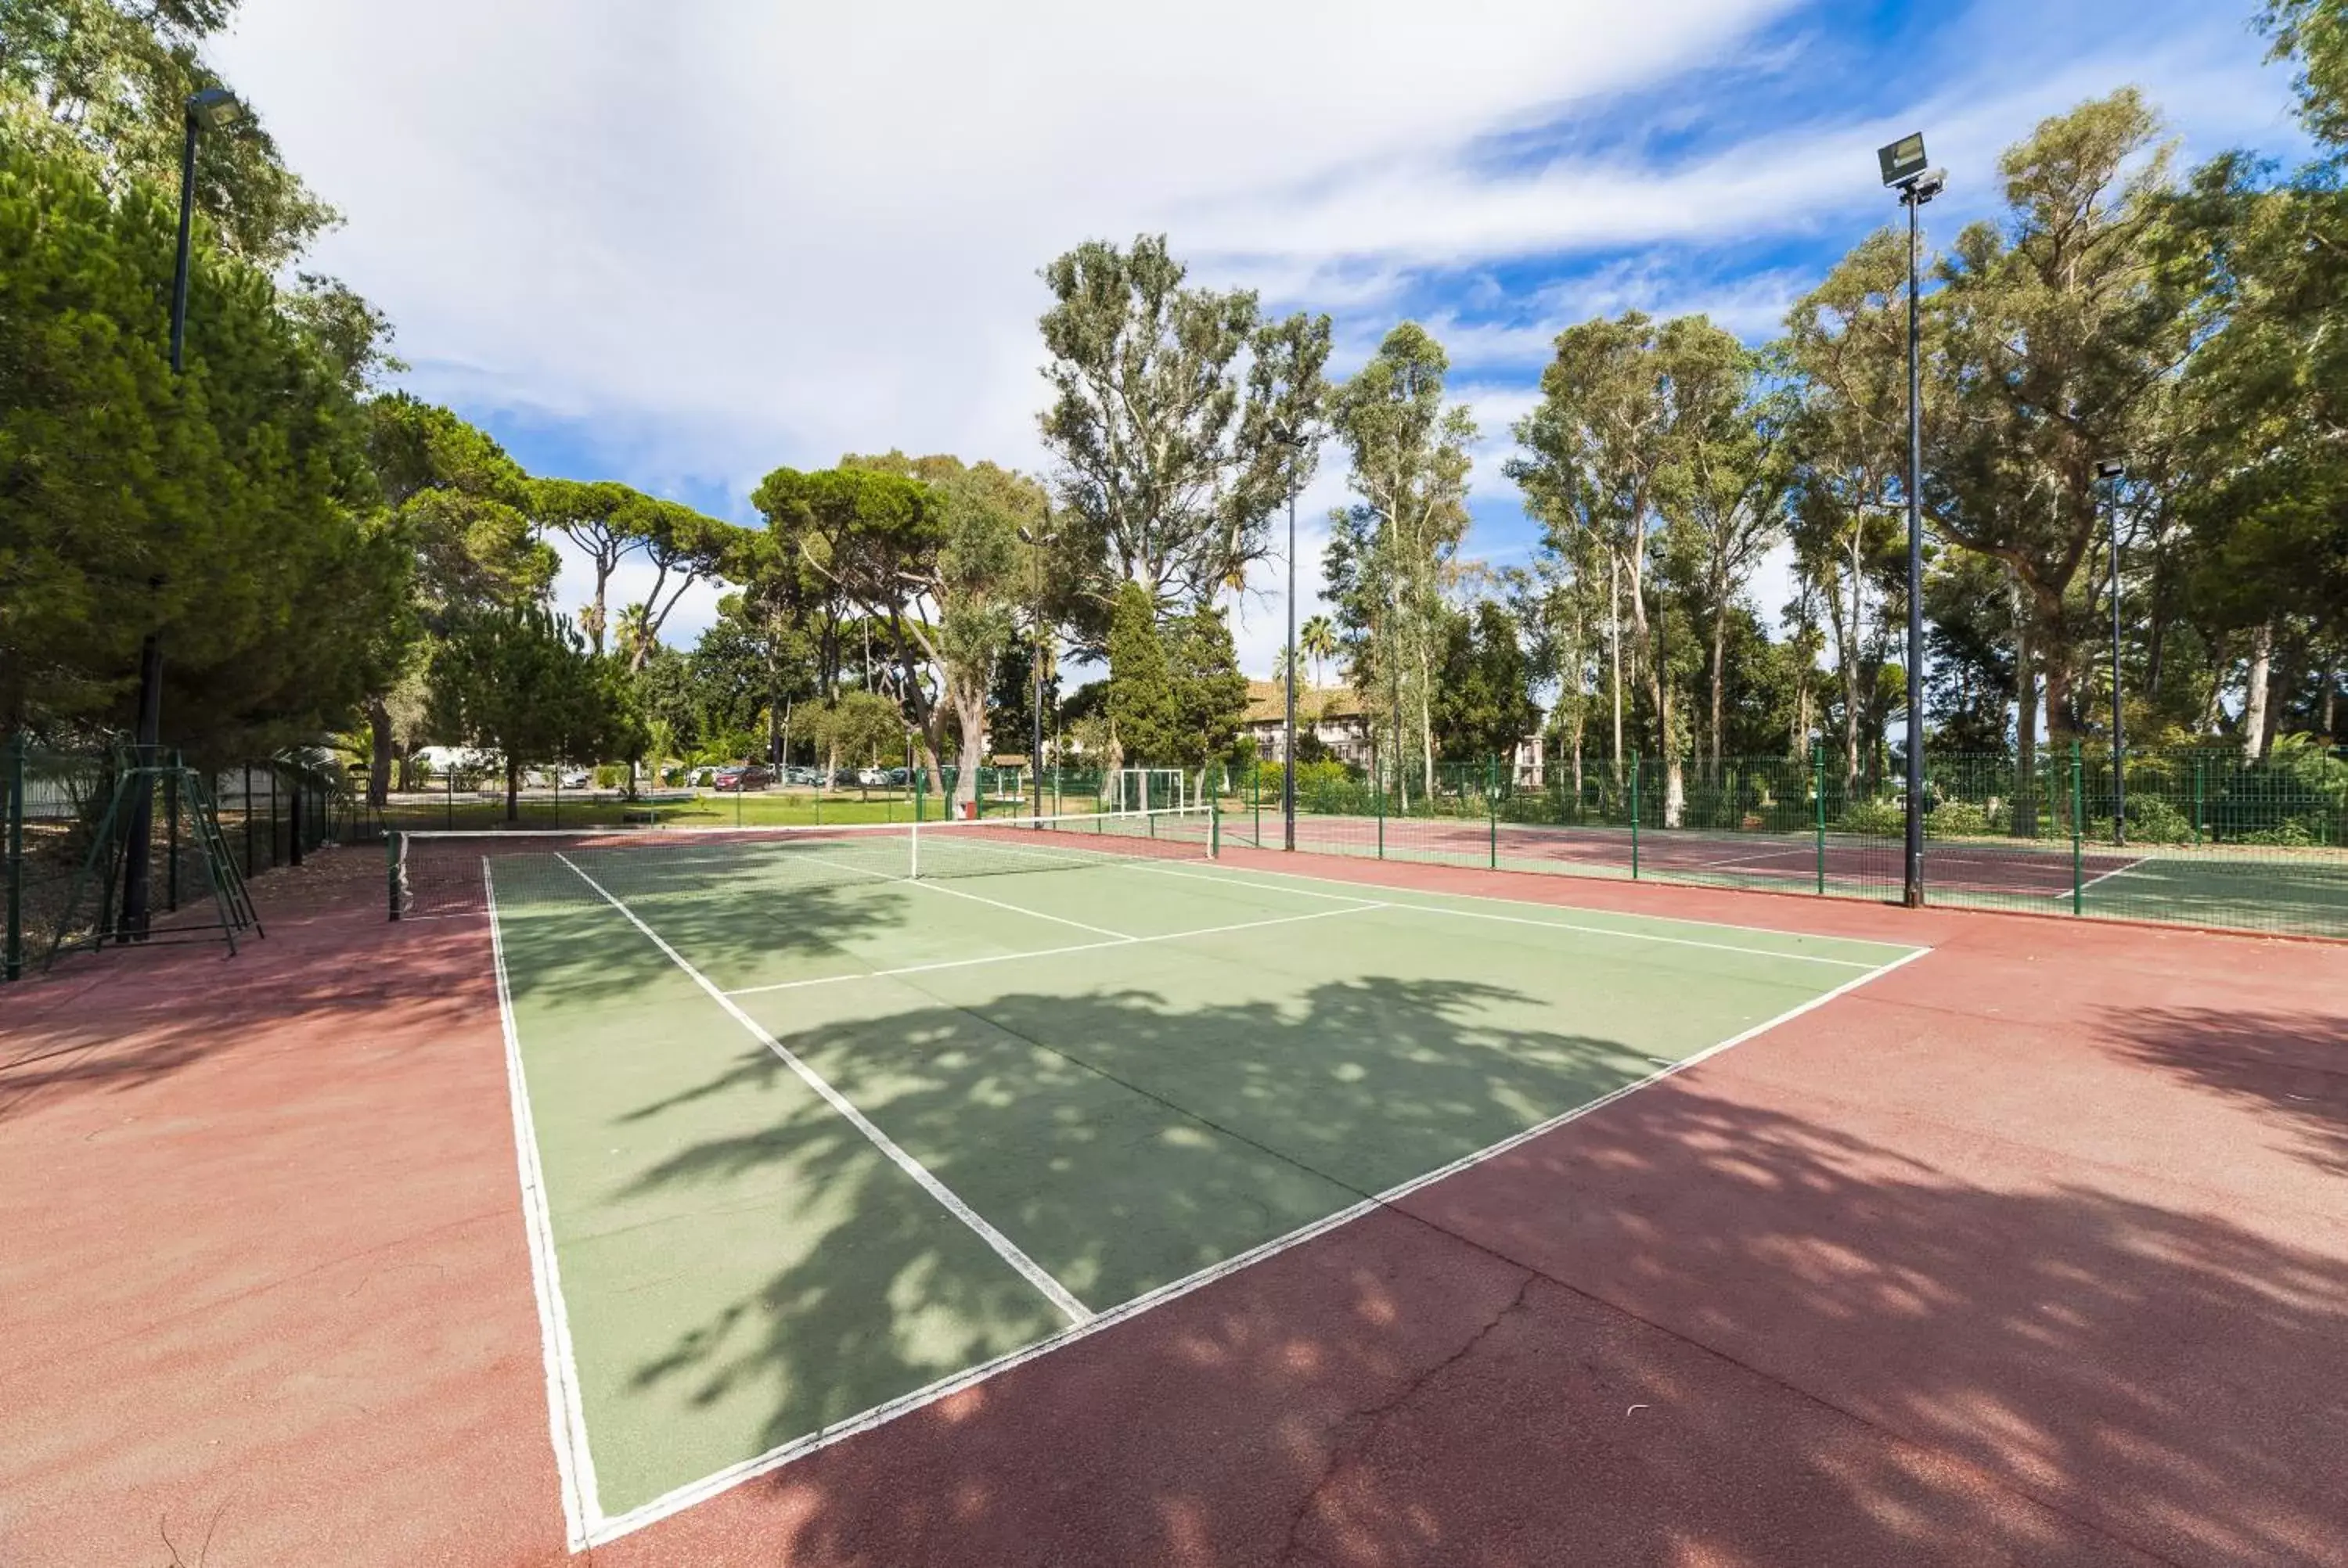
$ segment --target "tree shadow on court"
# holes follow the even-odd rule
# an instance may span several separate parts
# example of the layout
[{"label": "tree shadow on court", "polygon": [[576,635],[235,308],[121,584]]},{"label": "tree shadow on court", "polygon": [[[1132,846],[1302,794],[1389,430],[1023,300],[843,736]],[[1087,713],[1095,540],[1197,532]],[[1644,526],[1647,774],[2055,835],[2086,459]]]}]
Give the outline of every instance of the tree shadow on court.
[{"label": "tree shadow on court", "polygon": [[[2287,1221],[2175,1207],[2009,1168],[1994,1187],[1948,1173],[1910,1112],[1843,1108],[1834,1126],[1702,1072],[1657,1085],[1327,1235],[927,1409],[788,1466],[641,1538],[656,1558],[708,1539],[837,1563],[2320,1563],[2348,1532],[2348,1507],[2330,1481],[2348,1468],[2348,1255]],[[1320,987],[1301,1009],[1169,1009],[1152,998],[1004,997],[987,1009],[1024,1033],[1090,1043],[1086,1068],[1057,1056],[1013,1069],[949,1008],[797,1036],[794,1046],[848,1078],[864,1059],[877,1119],[1056,1273],[1092,1266],[1109,1306],[1136,1212],[1117,1210],[1118,1163],[1148,1164],[1171,1226],[1266,1208],[1262,1172],[1144,1118],[1132,1128],[1035,1109],[1101,1070],[1163,1089],[1157,1059],[1228,1035],[1251,1063],[1185,1108],[1329,1174],[1378,1181],[1399,1146],[1437,1131],[1482,1141],[1488,1117],[1622,1051],[1617,1043],[1480,1024],[1491,999],[1462,989],[1368,980]],[[663,1342],[633,1370],[644,1389],[758,1395],[768,1442],[788,1442],[892,1379],[911,1387],[945,1368],[922,1351],[915,1298],[953,1321],[1003,1312],[1001,1285],[938,1267],[939,1232],[909,1222],[867,1235],[852,1216],[886,1211],[880,1171],[843,1125],[794,1172],[851,1194],[828,1247]],[[756,1135],[679,1150],[647,1183],[715,1185],[782,1157]],[[746,1055],[726,1075],[738,1083],[785,1070]],[[833,1243],[868,1255],[846,1271]]]},{"label": "tree shadow on court", "polygon": [[[1094,996],[1015,993],[990,998],[974,1011],[939,1003],[785,1032],[780,1042],[837,1086],[912,1156],[1089,1307],[1103,1310],[1268,1242],[1654,1071],[1650,1059],[1617,1042],[1490,1023],[1496,1009],[1530,999],[1489,984],[1365,979],[1315,986],[1296,1003],[1176,1007],[1144,990]],[[757,1193],[784,1205],[816,1193],[828,1228],[806,1255],[706,1321],[646,1347],[632,1377],[636,1387],[699,1404],[725,1401],[750,1381],[769,1390],[757,1446],[783,1444],[1061,1326],[1044,1298],[926,1197],[847,1122],[819,1106],[675,1148],[615,1199],[623,1208],[681,1193],[721,1214]],[[720,1075],[637,1110],[625,1119],[657,1143],[675,1120],[710,1102],[787,1102],[792,1071],[773,1053],[749,1043]]]},{"label": "tree shadow on court", "polygon": [[2335,1174],[2348,1175],[2348,1030],[2340,1012],[2286,1012],[2262,1009],[2165,1008],[2114,1010],[2104,1027],[2135,1059],[2250,1107],[2295,1135],[2307,1157]]},{"label": "tree shadow on court", "polygon": [[[803,869],[788,875],[761,866],[738,847],[711,847],[631,856],[615,866],[580,856],[590,876],[695,967],[722,987],[740,984],[744,976],[774,977],[791,960],[833,958],[838,969],[865,967],[842,947],[907,925],[911,890],[845,873],[838,882],[824,882]],[[566,1003],[623,1002],[641,999],[652,981],[675,974],[674,961],[575,873],[559,865],[528,868],[510,862],[499,868],[499,897],[510,989],[518,1003],[544,994]]]}]

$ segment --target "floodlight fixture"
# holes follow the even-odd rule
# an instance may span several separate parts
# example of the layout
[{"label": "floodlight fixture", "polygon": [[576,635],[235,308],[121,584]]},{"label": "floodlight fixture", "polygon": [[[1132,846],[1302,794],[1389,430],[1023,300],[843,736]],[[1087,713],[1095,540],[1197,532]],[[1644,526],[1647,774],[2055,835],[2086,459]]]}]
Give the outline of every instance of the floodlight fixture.
[{"label": "floodlight fixture", "polygon": [[202,90],[192,95],[185,101],[188,117],[205,129],[217,132],[231,128],[243,119],[245,111],[232,93],[225,89],[214,87]]},{"label": "floodlight fixture", "polygon": [[2125,466],[2121,462],[2112,459],[2104,459],[2097,463],[2097,477],[2101,479],[2107,481],[2116,480],[2125,475]]},{"label": "floodlight fixture", "polygon": [[1883,185],[1887,187],[1901,187],[1923,175],[1930,166],[1921,132],[1911,134],[1878,150]]}]

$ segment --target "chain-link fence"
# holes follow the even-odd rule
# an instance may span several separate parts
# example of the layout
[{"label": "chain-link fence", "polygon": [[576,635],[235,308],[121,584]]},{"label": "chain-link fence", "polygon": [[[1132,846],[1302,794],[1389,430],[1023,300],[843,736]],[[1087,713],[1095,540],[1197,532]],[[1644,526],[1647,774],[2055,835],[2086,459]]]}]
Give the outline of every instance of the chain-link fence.
[{"label": "chain-link fence", "polygon": [[[2274,934],[2348,937],[2348,754],[2293,742],[2256,762],[2214,747],[2129,753],[2122,767],[2074,747],[2048,748],[2026,762],[2011,755],[1944,755],[1928,759],[1923,878],[1928,903],[2177,923]],[[1848,774],[1838,755],[1819,749],[1807,758],[1643,759],[1546,769],[1536,783],[1497,762],[1411,769],[1377,779],[1332,762],[1298,767],[1298,851],[1891,900],[1903,895],[1905,780]],[[1227,841],[1277,848],[1282,841],[1279,767],[1232,770],[1220,791]]]},{"label": "chain-link fence", "polygon": [[[110,808],[118,823],[128,822],[137,793],[120,788],[131,763],[127,748],[59,749],[38,744],[25,735],[0,736],[0,979],[15,979],[44,961],[56,946],[86,938],[97,923],[118,917],[118,866],[101,879],[104,857],[93,856]],[[299,866],[310,851],[359,835],[360,813],[331,771],[298,757],[271,759],[195,775],[221,828],[220,848],[247,879],[281,866]],[[181,800],[178,775],[148,783],[147,896],[152,920],[165,927],[207,903],[209,881],[190,808],[203,803]]]}]

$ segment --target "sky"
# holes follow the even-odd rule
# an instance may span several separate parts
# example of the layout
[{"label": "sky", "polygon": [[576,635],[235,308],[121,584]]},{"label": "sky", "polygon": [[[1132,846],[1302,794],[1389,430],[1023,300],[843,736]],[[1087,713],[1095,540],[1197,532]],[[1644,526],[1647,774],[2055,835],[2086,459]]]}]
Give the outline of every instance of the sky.
[{"label": "sky", "polygon": [[[1502,469],[1557,332],[1596,314],[1703,313],[1757,343],[1838,256],[1900,210],[1877,180],[1875,149],[1920,129],[1951,185],[1926,218],[1941,235],[1999,212],[1995,158],[2043,118],[2131,83],[2150,97],[2188,162],[2235,146],[2294,155],[2288,77],[2250,26],[2250,0],[1196,0],[1179,8],[1045,0],[828,6],[619,0],[250,0],[208,54],[343,221],[301,265],[340,277],[389,313],[407,388],[482,425],[534,474],[621,480],[746,524],[756,483],[776,466],[824,467],[850,451],[947,452],[1049,474],[1039,434],[1045,263],[1082,241],[1164,232],[1198,284],[1256,289],[1267,315],[1325,311],[1336,323],[1333,375],[1350,373],[1402,319],[1427,325],[1451,354],[1450,392],[1479,422],[1467,557],[1503,566],[1529,560],[1539,540]],[[1282,637],[1282,560],[1257,570],[1233,624],[1244,669],[1264,677]],[[1346,498],[1334,451],[1301,503],[1300,615],[1314,612],[1326,511]],[[716,615],[716,589],[685,600],[664,637],[686,646]],[[1782,555],[1755,584],[1756,608],[1772,619],[1786,595]],[[572,559],[556,590],[564,609],[586,602],[590,579]],[[614,605],[642,595],[649,570],[616,581]]]}]

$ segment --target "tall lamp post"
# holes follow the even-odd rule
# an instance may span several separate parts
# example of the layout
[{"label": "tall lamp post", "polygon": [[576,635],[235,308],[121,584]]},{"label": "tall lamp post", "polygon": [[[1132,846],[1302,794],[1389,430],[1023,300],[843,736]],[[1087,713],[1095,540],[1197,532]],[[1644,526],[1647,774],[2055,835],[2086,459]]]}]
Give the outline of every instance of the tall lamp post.
[{"label": "tall lamp post", "polygon": [[2097,473],[2105,487],[2108,533],[2108,592],[2111,602],[2111,702],[2114,811],[2113,821],[2115,845],[2126,845],[2124,752],[2121,660],[2122,621],[2120,597],[2118,488],[2125,471],[2120,462],[2106,460],[2098,464]]},{"label": "tall lamp post", "polygon": [[1924,903],[1922,835],[1923,815],[1922,590],[1921,484],[1921,480],[1920,208],[1942,192],[1947,182],[1943,172],[1930,169],[1923,137],[1918,132],[1878,150],[1882,183],[1900,191],[1899,200],[1908,212],[1909,243],[1908,351],[1909,382],[1909,447],[1906,483],[1908,507],[1907,702],[1904,904],[1913,908]]},{"label": "tall lamp post", "polygon": [[[170,364],[175,378],[184,372],[184,343],[191,261],[194,169],[200,131],[227,131],[242,118],[242,108],[226,89],[210,88],[193,94],[185,101],[180,198],[170,323]],[[127,935],[144,937],[149,926],[149,847],[152,807],[151,788],[137,792],[127,828],[130,849],[125,859],[120,928]],[[142,641],[137,719],[137,764],[142,767],[159,764],[162,655],[160,628],[150,629]],[[150,579],[150,589],[160,589],[163,579]]]},{"label": "tall lamp post", "polygon": [[1288,517],[1286,610],[1286,668],[1283,682],[1285,703],[1282,764],[1282,800],[1283,851],[1295,850],[1296,684],[1298,660],[1297,649],[1296,580],[1298,462],[1304,441],[1303,432],[1295,425],[1282,419],[1272,425],[1271,438],[1289,452],[1287,496]]}]

